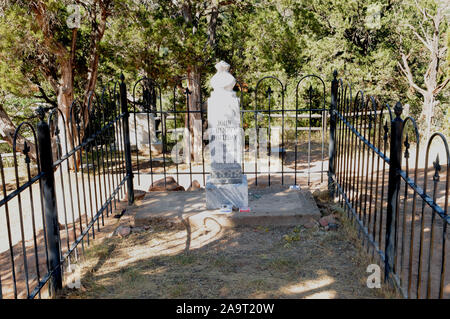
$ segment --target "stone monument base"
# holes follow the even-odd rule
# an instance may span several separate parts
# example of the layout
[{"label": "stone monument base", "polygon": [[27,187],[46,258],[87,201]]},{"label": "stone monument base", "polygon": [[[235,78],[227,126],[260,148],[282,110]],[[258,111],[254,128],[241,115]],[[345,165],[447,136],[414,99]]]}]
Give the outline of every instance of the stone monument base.
[{"label": "stone monument base", "polygon": [[205,188],[206,190],[206,209],[218,209],[222,207],[222,205],[233,205],[239,208],[248,207],[248,184],[246,175],[242,175],[242,179],[241,183],[233,184],[216,184],[211,182],[210,176],[208,176]]}]

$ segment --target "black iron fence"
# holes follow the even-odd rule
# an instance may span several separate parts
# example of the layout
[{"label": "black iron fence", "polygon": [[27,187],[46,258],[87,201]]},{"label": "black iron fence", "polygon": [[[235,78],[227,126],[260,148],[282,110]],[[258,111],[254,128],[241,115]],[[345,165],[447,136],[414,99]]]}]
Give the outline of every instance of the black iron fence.
[{"label": "black iron fence", "polygon": [[[393,111],[388,104],[380,104],[373,96],[365,97],[361,90],[353,98],[351,86],[338,79],[335,72],[331,87],[330,156],[329,186],[331,194],[336,195],[358,227],[369,252],[378,257],[384,269],[386,279],[399,289],[403,296],[409,298],[450,298],[450,274],[446,271],[449,262],[447,257],[449,253],[447,228],[450,221],[448,214],[448,207],[450,168],[450,155],[446,138],[440,133],[433,134],[425,144],[421,143],[417,125],[414,119],[408,116],[402,120],[402,105],[398,101]],[[429,161],[431,157],[435,158],[431,167]],[[425,145],[425,153],[420,148]]]},{"label": "black iron fence", "polygon": [[[75,101],[66,114],[57,109],[39,113],[39,122],[35,125],[29,122],[20,124],[14,135],[12,166],[6,168],[0,153],[0,170],[3,197],[0,201],[0,298],[42,297],[44,287],[48,282],[51,293],[59,289],[83,250],[99,233],[121,200],[134,201],[134,187],[146,190],[157,181],[162,181],[165,187],[169,177],[187,189],[197,179],[203,186],[210,171],[207,124],[207,102],[202,98],[201,85],[190,78],[180,79],[170,90],[164,90],[153,80],[144,78],[136,82],[128,91],[123,79],[104,89],[98,98],[94,93],[85,101]],[[420,143],[416,122],[410,117],[401,120],[401,104],[396,104],[394,116],[388,104],[382,105],[373,97],[366,97],[360,90],[353,99],[350,86],[338,81],[335,74],[328,101],[325,82],[315,75],[308,75],[293,83],[285,83],[273,76],[264,77],[252,88],[246,83],[237,83],[236,93],[240,100],[244,142],[242,167],[250,186],[274,184],[308,186],[325,182],[358,226],[368,250],[380,259],[387,278],[408,298],[432,297],[449,298],[449,279],[446,270],[448,249],[446,245],[448,224],[449,152],[445,137],[436,132],[427,143],[424,163],[420,154]],[[429,158],[438,154],[433,166],[429,167]],[[433,170],[431,191],[429,184],[429,170]],[[438,138],[442,141],[441,148],[434,146]],[[439,175],[446,170],[445,184]],[[328,171],[328,181],[323,180]],[[447,161],[441,164],[439,158]]]},{"label": "black iron fence", "polygon": [[[328,110],[326,106],[326,84],[319,76],[308,75],[295,82],[286,84],[274,76],[268,76],[257,81],[254,89],[239,81],[235,88],[241,104],[241,123],[243,130],[245,144],[242,151],[242,168],[251,185],[270,185],[274,184],[291,185],[301,184],[306,186],[323,182],[327,171],[328,142],[327,127]],[[135,147],[133,162],[138,186],[146,189],[157,180],[166,181],[168,176],[174,177],[176,182],[186,189],[196,179],[203,187],[210,170],[210,162],[208,149],[207,114],[207,103],[200,94],[193,97],[193,85],[201,86],[192,79],[186,77],[178,81],[172,88],[165,91],[153,80],[144,78],[134,84],[132,100],[133,109],[130,119],[132,146]]]},{"label": "black iron fence", "polygon": [[[70,275],[81,251],[95,238],[105,222],[105,218],[111,215],[119,200],[124,198],[125,183],[128,183],[128,201],[133,202],[132,182],[126,89],[123,79],[110,90],[103,90],[100,102],[93,93],[84,104],[76,100],[65,115],[60,109],[51,109],[47,115],[43,108],[37,109],[38,121],[35,126],[30,122],[21,123],[15,131],[12,148],[14,161],[12,167],[5,167],[0,153],[0,168],[3,197],[0,201],[0,249],[0,298],[32,298],[52,295],[63,286],[63,278]],[[41,289],[48,284],[49,291]],[[34,166],[31,157],[35,159]]]}]

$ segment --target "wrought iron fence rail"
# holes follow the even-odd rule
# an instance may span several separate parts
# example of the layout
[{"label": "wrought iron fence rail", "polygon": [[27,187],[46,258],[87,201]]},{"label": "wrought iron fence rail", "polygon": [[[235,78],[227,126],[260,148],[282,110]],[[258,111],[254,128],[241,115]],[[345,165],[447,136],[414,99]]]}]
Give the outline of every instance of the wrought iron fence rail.
[{"label": "wrought iron fence rail", "polygon": [[419,186],[409,177],[408,176],[407,172],[403,171],[404,170],[399,170],[398,173],[407,184],[408,186],[412,188],[415,193],[419,195],[428,206],[435,212],[448,224],[450,224],[450,215],[446,215],[446,214],[443,208],[439,205]]},{"label": "wrought iron fence rail", "polygon": [[354,134],[357,137],[367,146],[374,152],[382,159],[387,163],[389,164],[390,160],[384,153],[380,151],[380,149],[376,147],[371,143],[348,122],[342,114],[338,111],[336,111],[336,113],[339,117],[340,119]]},{"label": "wrought iron fence rail", "polygon": [[[36,175],[20,186],[12,192],[5,196],[0,201],[0,207],[3,206],[18,195],[29,188],[30,187],[35,183],[39,181],[45,174],[46,173],[41,172]],[[1,162],[1,158],[0,156],[0,160]]]}]

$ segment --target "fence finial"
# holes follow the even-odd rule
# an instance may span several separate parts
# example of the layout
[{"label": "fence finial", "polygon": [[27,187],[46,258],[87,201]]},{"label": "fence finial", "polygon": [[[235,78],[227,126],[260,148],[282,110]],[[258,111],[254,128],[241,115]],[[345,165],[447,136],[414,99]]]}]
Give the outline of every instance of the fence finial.
[{"label": "fence finial", "polygon": [[436,157],[436,159],[433,163],[433,166],[435,170],[435,174],[433,176],[433,181],[438,182],[440,180],[439,175],[440,170],[441,172],[441,166],[439,160],[439,152]]},{"label": "fence finial", "polygon": [[336,81],[337,77],[338,73],[336,69],[333,71],[333,76]]},{"label": "fence finial", "polygon": [[125,78],[124,74],[122,73],[121,72],[120,78],[121,82],[123,82]]},{"label": "fence finial", "polygon": [[45,115],[45,111],[43,107],[41,106],[40,106],[36,108],[35,113],[40,120],[40,121],[44,121]]},{"label": "fence finial", "polygon": [[399,102],[397,102],[394,108],[394,112],[397,117],[400,117],[402,113],[403,109],[402,104]]}]

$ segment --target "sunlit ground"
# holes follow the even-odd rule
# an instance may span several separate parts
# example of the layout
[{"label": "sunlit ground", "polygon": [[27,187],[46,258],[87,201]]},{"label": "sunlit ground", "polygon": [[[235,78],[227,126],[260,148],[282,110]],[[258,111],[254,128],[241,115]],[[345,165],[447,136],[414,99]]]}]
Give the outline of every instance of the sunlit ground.
[{"label": "sunlit ground", "polygon": [[366,287],[367,274],[365,260],[358,254],[354,241],[345,235],[343,230],[325,232],[317,228],[308,230],[302,227],[278,228],[239,228],[231,230],[224,230],[211,223],[207,227],[207,231],[197,230],[190,232],[185,229],[165,229],[152,228],[144,232],[133,234],[124,239],[115,237],[107,239],[103,244],[90,248],[82,268],[81,289],[66,290],[64,296],[71,298],[376,298],[382,296],[380,292]]}]

